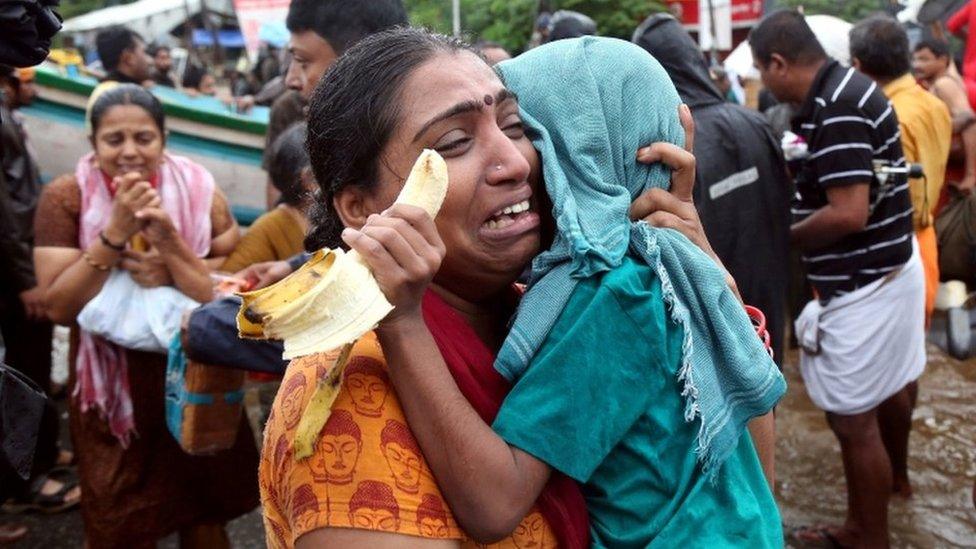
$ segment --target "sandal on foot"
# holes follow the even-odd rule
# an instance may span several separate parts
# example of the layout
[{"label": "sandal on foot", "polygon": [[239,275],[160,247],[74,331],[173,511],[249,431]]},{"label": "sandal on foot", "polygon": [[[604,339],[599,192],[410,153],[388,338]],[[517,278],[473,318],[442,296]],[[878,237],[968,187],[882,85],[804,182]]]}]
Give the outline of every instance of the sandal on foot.
[{"label": "sandal on foot", "polygon": [[[8,500],[2,507],[3,512],[14,514],[34,511],[49,514],[62,512],[77,506],[80,502],[80,494],[73,498],[69,499],[68,494],[80,485],[72,473],[65,470],[55,472],[53,471],[39,476],[31,482],[29,494],[24,498]],[[61,487],[55,492],[47,495],[42,493],[43,487],[48,480],[54,480],[61,483]]]}]

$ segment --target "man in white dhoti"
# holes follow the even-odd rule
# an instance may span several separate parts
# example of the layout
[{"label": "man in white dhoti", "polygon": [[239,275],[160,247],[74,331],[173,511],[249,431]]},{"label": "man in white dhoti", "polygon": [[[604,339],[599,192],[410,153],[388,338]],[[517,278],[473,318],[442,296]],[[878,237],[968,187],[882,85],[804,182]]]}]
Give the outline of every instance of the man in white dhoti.
[{"label": "man in white dhoti", "polygon": [[797,105],[792,129],[807,150],[789,163],[798,187],[792,210],[791,243],[803,251],[803,259],[817,298],[806,307],[795,325],[801,348],[801,371],[812,401],[826,411],[829,424],[840,443],[849,498],[847,519],[843,526],[801,529],[794,535],[805,542],[827,542],[842,546],[888,547],[887,506],[893,483],[891,456],[907,443],[916,380],[924,368],[924,277],[914,237],[908,183],[904,175],[877,176],[883,169],[904,167],[898,120],[883,92],[871,79],[828,58],[801,14],[788,9],[769,14],[750,36],[753,57],[766,87],[781,101]]}]

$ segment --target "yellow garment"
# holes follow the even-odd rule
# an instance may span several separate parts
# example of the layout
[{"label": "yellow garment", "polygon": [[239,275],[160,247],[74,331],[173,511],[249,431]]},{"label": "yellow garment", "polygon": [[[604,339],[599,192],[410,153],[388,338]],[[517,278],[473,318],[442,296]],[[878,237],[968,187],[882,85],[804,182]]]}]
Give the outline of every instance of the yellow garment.
[{"label": "yellow garment", "polygon": [[222,265],[220,270],[233,273],[259,262],[285,260],[303,251],[303,242],[305,234],[304,224],[296,210],[289,207],[279,206],[258,218],[245,234],[235,249]]},{"label": "yellow garment", "polygon": [[916,230],[930,226],[933,221],[933,210],[936,206],[945,180],[945,173],[952,134],[952,123],[946,104],[918,85],[909,73],[884,85],[883,91],[892,104],[899,122],[903,151],[907,162],[922,164],[926,178],[910,180],[910,191],[913,208],[913,224]]},{"label": "yellow garment", "polygon": [[48,59],[62,66],[73,65],[84,66],[84,61],[79,51],[73,48],[66,48],[64,49],[51,49],[48,56]]}]

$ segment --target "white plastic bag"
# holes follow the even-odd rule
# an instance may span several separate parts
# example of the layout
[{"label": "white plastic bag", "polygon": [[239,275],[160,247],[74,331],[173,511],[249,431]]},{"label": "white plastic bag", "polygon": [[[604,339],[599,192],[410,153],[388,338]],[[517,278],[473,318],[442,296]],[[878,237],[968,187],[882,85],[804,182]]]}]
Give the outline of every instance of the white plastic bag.
[{"label": "white plastic bag", "polygon": [[172,287],[143,288],[134,281],[128,272],[115,268],[106,281],[101,290],[81,311],[77,320],[82,329],[127,349],[166,353],[171,339],[179,331],[182,313],[201,304]]}]

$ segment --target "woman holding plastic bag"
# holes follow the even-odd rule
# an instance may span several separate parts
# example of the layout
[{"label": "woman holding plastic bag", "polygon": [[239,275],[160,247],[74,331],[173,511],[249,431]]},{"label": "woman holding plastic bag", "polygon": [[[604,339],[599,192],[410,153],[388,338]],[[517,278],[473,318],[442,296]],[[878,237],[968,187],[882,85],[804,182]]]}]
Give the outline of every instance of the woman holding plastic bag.
[{"label": "woman holding plastic bag", "polygon": [[[165,153],[165,117],[159,100],[137,85],[102,84],[91,96],[86,119],[93,151],[79,160],[74,174],[64,175],[46,186],[37,209],[35,261],[39,286],[44,287],[52,321],[72,326],[71,433],[79,463],[87,546],[97,547],[154,545],[157,539],[177,530],[186,546],[227,546],[222,523],[257,506],[257,491],[253,478],[258,460],[249,428],[240,429],[234,449],[214,457],[202,458],[186,455],[166,431],[163,405],[166,357],[152,342],[145,345],[128,337],[146,333],[147,326],[167,323],[173,311],[158,308],[160,300],[175,311],[212,298],[210,270],[230,252],[240,237],[225,199],[207,170],[188,159]],[[99,336],[75,324],[88,316],[84,326],[109,325]]]}]

